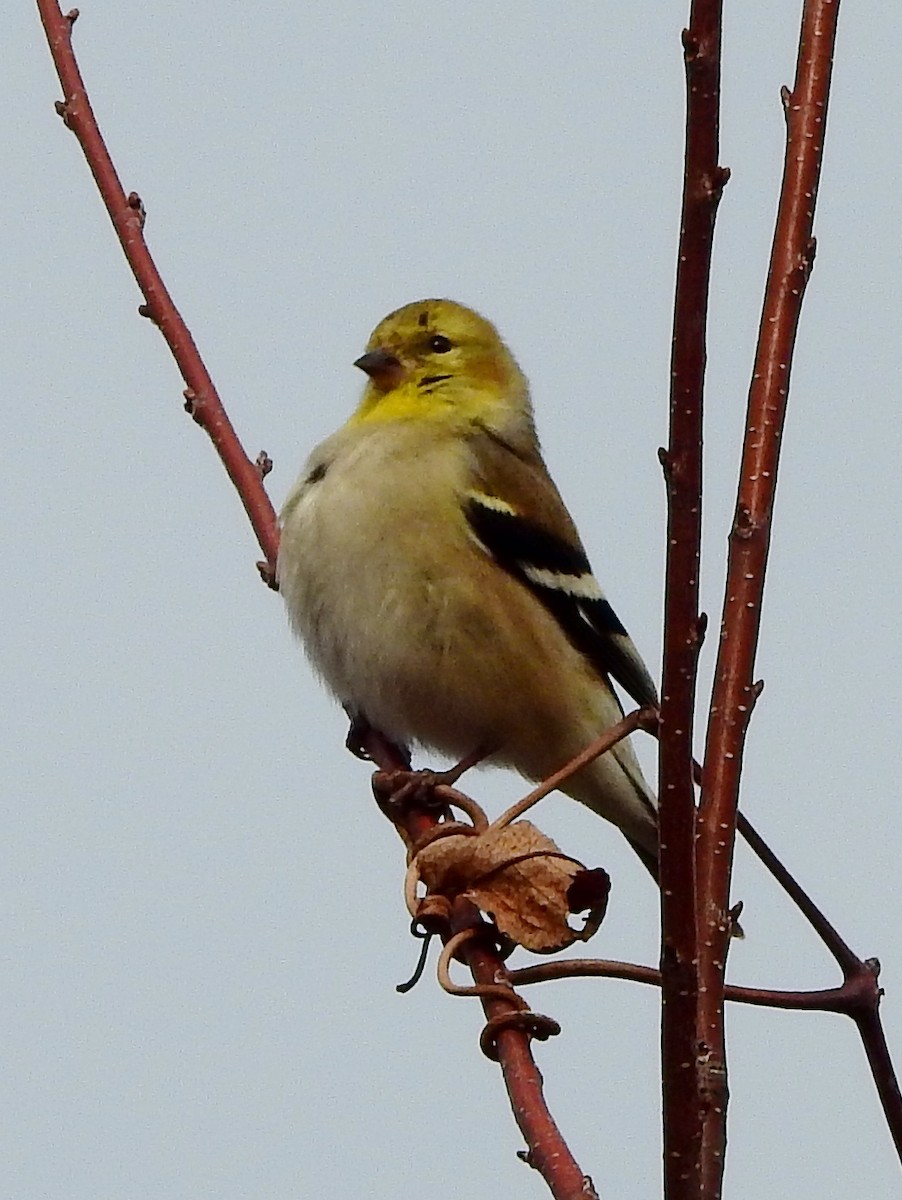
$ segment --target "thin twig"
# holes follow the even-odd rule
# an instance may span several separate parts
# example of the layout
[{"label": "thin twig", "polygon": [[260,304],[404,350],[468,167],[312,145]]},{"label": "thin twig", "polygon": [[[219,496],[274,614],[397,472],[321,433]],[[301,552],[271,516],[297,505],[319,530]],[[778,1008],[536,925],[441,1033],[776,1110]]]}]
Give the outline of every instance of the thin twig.
[{"label": "thin twig", "polygon": [[[856,1013],[852,1013],[862,1041],[880,1101],[898,1156],[902,1162],[902,1094],[893,1066],[879,1014],[879,1000],[882,993],[877,986],[877,972],[875,968],[872,978],[873,1000],[869,1003],[864,1003]],[[871,965],[866,961],[863,966],[866,971]],[[866,988],[869,980],[862,978]]]},{"label": "thin twig", "polygon": [[849,1002],[840,1010],[852,1017],[859,1032],[888,1127],[898,1154],[902,1162],[902,1095],[882,1026],[879,1009],[882,990],[878,985],[879,963],[874,959],[862,960],[854,953],[820,909],[743,815],[738,813],[737,828],[753,851],[800,910],[835,959],[843,974],[843,986],[839,989]]},{"label": "thin twig", "polygon": [[701,532],[703,395],[706,354],[706,321],[715,216],[728,173],[719,164],[719,116],[721,0],[693,0],[689,27],[683,34],[687,94],[685,158],[671,365],[669,449],[660,452],[668,494],[667,556],[660,740],[660,803],[659,820],[661,908],[662,1050],[664,1185],[666,1200],[690,1200],[698,1194],[703,1111],[701,1068],[695,1040],[699,991],[695,877],[695,796],[692,779],[693,729],[698,657],[704,629],[698,609]]},{"label": "thin twig", "polygon": [[737,829],[755,854],[803,914],[835,959],[844,975],[855,972],[861,961],[799,883],[795,879],[743,814],[739,812],[737,816]]},{"label": "thin twig", "polygon": [[72,46],[72,29],[78,10],[64,16],[56,0],[36,0],[51,53],[63,90],[64,100],[57,103],[57,111],[80,144],[119,239],[124,254],[146,301],[139,311],[157,324],[185,381],[186,409],[208,434],[244,506],[267,562],[259,567],[269,586],[274,586],[278,539],[276,514],[262,483],[269,459],[262,453],[255,463],[246,454],[229,419],[185,322],[178,312],[150,254],[143,232],[145,210],[136,192],[126,195],[93,113]]},{"label": "thin twig", "polygon": [[[507,970],[506,977],[514,987],[573,978],[611,978],[653,986],[661,987],[661,972],[653,967],[614,960],[570,959],[538,964]],[[734,985],[725,986],[725,999],[749,1005],[799,1011],[817,1011],[849,1015],[860,1005],[859,987],[845,982],[840,987],[812,990],[791,990],[756,988]]]},{"label": "thin twig", "polygon": [[783,95],[787,116],[787,142],[780,199],[749,399],[736,511],[730,539],[726,589],[705,756],[702,793],[699,806],[696,867],[699,931],[699,1044],[705,1055],[710,1081],[703,1149],[702,1197],[715,1200],[721,1193],[726,1124],[726,1060],[723,1025],[723,976],[729,933],[728,900],[743,750],[755,685],[753,678],[781,438],[789,387],[792,356],[803,295],[814,257],[813,220],[820,172],[839,0],[806,0],[803,11],[794,93]]},{"label": "thin twig", "polygon": [[652,729],[657,725],[657,713],[652,709],[638,709],[630,713],[588,745],[584,750],[524,797],[500,815],[489,827],[489,831],[494,831],[510,824],[586,766],[639,728]]}]

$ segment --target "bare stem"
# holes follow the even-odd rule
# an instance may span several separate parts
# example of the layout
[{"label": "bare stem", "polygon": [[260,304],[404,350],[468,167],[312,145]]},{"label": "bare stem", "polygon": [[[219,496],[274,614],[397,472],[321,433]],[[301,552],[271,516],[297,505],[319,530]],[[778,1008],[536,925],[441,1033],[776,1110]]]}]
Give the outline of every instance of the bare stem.
[{"label": "bare stem", "polygon": [[726,1060],[723,1024],[724,969],[729,933],[728,900],[742,760],[749,715],[755,697],[754,670],[782,431],[789,388],[791,363],[802,300],[814,256],[813,221],[821,163],[839,0],[804,0],[794,91],[784,95],[787,119],[787,140],[782,186],[749,399],[736,511],[730,539],[726,590],[699,805],[696,868],[699,932],[699,1048],[707,1065],[706,1111],[715,1116],[703,1135],[702,1197],[715,1200],[721,1192],[726,1123]]},{"label": "bare stem", "polygon": [[862,960],[850,948],[825,915],[743,815],[738,813],[737,828],[753,851],[797,906],[837,962],[843,974],[843,987],[834,991],[844,996],[846,1003],[836,1010],[852,1017],[860,1035],[884,1115],[898,1154],[902,1162],[902,1095],[883,1030],[879,1009],[882,990],[879,986],[879,962],[875,959]]},{"label": "bare stem", "polygon": [[[501,1066],[514,1117],[529,1148],[523,1157],[528,1164],[540,1172],[556,1200],[599,1200],[590,1179],[585,1176],[570,1152],[548,1109],[543,1090],[542,1078],[533,1058],[529,1038],[516,1024],[498,1030],[493,1039],[494,1050]],[[497,952],[481,938],[468,944],[462,951],[476,983],[494,989],[495,982],[503,972]],[[512,1001],[501,998],[490,993],[481,997],[486,1017],[492,1022],[516,1014],[525,1016]],[[465,902],[458,901],[456,906],[470,906]]]},{"label": "bare stem", "polygon": [[[877,986],[877,971],[873,970],[869,990],[873,993],[857,1012],[852,1013],[862,1041],[880,1101],[898,1156],[902,1162],[902,1094],[893,1066],[879,1014],[879,1000],[882,993]],[[869,971],[870,964],[865,962],[862,967]],[[867,988],[868,981],[863,980]]]},{"label": "bare stem", "polygon": [[[499,1029],[492,1039],[493,1052],[500,1063],[514,1116],[528,1146],[523,1158],[541,1173],[556,1200],[598,1200],[590,1180],[582,1172],[548,1110],[541,1078],[531,1050],[531,1026],[512,1025]],[[490,1024],[514,1012],[523,1015],[524,1005],[509,988],[498,986],[498,980],[504,978],[503,960],[496,947],[484,937],[466,939],[458,953],[468,964]],[[439,823],[436,809],[409,799],[396,808],[382,796],[382,808],[392,820],[410,850]],[[389,779],[396,772],[408,777],[410,762],[406,751],[394,745],[370,727],[360,732],[358,745]],[[437,923],[436,930],[447,943],[462,931],[487,928],[476,909],[468,901],[457,899],[448,920]],[[475,994],[466,989],[450,988],[461,994]],[[443,788],[434,789],[440,796]]]},{"label": "bare stem", "polygon": [[503,813],[491,823],[490,830],[496,830],[512,823],[579,771],[639,728],[652,729],[657,723],[657,713],[651,709],[639,709],[628,714],[619,722],[597,738],[567,764],[545,780],[537,787]]},{"label": "bare stem", "polygon": [[698,656],[704,629],[698,609],[701,532],[703,395],[706,357],[706,322],[715,216],[728,172],[719,166],[719,121],[721,0],[693,0],[690,25],[683,35],[687,96],[685,161],[672,345],[669,446],[660,455],[667,485],[668,516],[663,675],[659,749],[660,793],[659,827],[662,928],[661,959],[662,1003],[662,1070],[665,1197],[669,1200],[690,1200],[698,1195],[703,1109],[701,1066],[695,1042],[699,991],[695,875],[695,796],[693,784],[693,728]]},{"label": "bare stem", "polygon": [[185,322],[179,314],[152,258],[143,234],[145,211],[139,195],[125,193],[93,113],[72,46],[72,28],[77,11],[64,16],[56,0],[36,0],[65,99],[57,103],[57,111],[80,144],[119,239],[124,254],[146,302],[138,310],[158,326],[185,381],[185,406],[195,421],[205,429],[241,499],[266,560],[260,570],[267,582],[274,587],[278,537],[276,514],[262,483],[267,457],[261,454],[258,461],[252,461],[243,449]]}]

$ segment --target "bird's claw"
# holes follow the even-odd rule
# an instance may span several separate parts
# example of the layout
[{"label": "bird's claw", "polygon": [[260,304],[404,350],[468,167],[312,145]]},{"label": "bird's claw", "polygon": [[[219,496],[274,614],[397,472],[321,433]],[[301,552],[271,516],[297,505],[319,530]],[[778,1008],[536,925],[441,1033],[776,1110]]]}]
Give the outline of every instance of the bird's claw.
[{"label": "bird's claw", "polygon": [[345,742],[346,748],[356,757],[364,761],[372,761],[372,757],[366,748],[366,737],[371,732],[372,728],[366,718],[358,715],[350,715],[350,723]]}]

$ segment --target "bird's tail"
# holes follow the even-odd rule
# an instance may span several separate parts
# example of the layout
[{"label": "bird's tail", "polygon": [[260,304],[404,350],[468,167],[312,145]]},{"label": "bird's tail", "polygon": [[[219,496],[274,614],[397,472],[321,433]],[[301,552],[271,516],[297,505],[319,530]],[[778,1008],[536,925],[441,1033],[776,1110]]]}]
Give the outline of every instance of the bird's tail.
[{"label": "bird's tail", "polygon": [[628,840],[653,876],[657,878],[657,860],[658,844],[656,799],[644,776],[631,744],[625,738],[563,785],[566,792],[617,826]]},{"label": "bird's tail", "polygon": [[626,835],[624,835],[629,844],[652,877],[655,883],[659,885],[658,857],[643,846]]}]

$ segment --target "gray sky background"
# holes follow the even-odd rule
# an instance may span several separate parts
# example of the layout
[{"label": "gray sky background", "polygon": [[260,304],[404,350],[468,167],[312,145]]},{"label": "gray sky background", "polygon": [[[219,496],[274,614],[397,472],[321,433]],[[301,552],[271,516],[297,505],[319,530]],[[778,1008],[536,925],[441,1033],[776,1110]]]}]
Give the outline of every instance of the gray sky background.
[{"label": "gray sky background", "polygon": [[[3,515],[3,1017],[0,1194],[5,1200],[292,1200],[309,1195],[542,1197],[542,1181],[514,1158],[519,1145],[497,1069],[478,1054],[478,1005],[443,995],[429,976],[409,997],[395,995],[418,949],[406,934],[401,844],[369,798],[368,769],[343,751],[344,723],[290,638],[279,599],[258,584],[249,525],[208,443],[181,411],[181,382],[156,330],[134,313],[139,299],[78,148],[52,110],[60,92],[33,6],[24,0],[5,15],[2,131]],[[385,5],[87,0],[75,33],[81,67],[126,188],[142,194],[152,249],[251,454],[264,446],[276,460],[270,490],[280,503],[309,447],[345,419],[363,382],[352,366],[375,322],[400,302],[446,294],[476,306],[498,323],[531,379],[544,446],[606,590],[659,674],[665,497],[655,451],[666,439],[668,360],[683,131],[682,2]],[[900,159],[902,6],[845,4],[817,223],[819,247],[796,354],[759,663],[767,687],[751,727],[742,804],[857,951],[883,959],[887,1034],[902,1054],[901,829],[897,762],[902,657],[899,634]],[[799,3],[727,4],[721,161],[733,168],[718,226],[711,318],[703,602],[717,627],[744,409],[783,151],[779,86],[793,80]],[[731,1199],[899,1195],[899,1173],[852,1024],[837,1018],[733,1008],[728,1016],[732,1099],[727,1193]],[[563,1036],[537,1050],[553,1112],[603,1196],[643,1199],[660,1193],[657,994],[630,984],[573,981],[536,990],[533,1004],[562,1021]],[[589,953],[652,962],[657,955],[656,895],[614,830],[558,796],[536,818],[565,848],[613,873],[611,913]],[[825,952],[742,847],[734,892],[745,901],[748,938],[731,956],[734,982],[826,987],[837,978]],[[493,813],[523,792],[517,777],[489,772],[467,782]],[[702,662],[706,694],[717,639]]]}]

